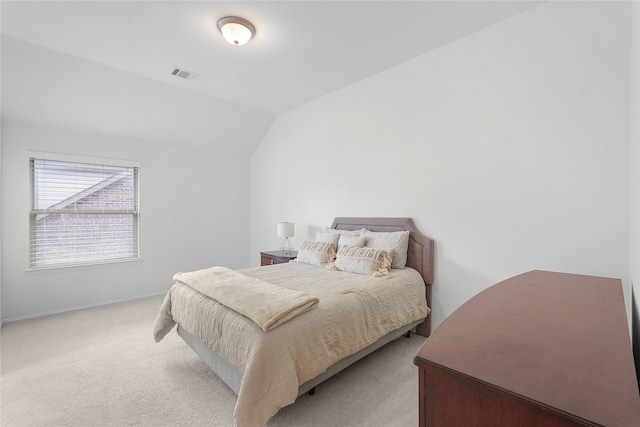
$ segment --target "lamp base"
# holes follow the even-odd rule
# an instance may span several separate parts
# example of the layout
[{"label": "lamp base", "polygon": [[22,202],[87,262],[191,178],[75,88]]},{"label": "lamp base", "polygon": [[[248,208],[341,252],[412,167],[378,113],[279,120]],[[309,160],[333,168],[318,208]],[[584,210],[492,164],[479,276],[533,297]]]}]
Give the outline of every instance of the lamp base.
[{"label": "lamp base", "polygon": [[285,239],[281,248],[282,257],[283,256],[291,256],[292,254],[292,246],[287,236]]}]

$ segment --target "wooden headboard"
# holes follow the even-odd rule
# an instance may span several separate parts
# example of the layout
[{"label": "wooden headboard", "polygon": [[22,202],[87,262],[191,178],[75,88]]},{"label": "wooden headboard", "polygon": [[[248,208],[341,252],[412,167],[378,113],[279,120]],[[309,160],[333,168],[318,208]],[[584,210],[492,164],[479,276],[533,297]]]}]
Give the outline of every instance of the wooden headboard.
[{"label": "wooden headboard", "polygon": [[[417,270],[421,275],[426,285],[426,298],[428,306],[432,309],[432,292],[431,290],[434,278],[434,240],[419,232],[411,218],[381,218],[345,217],[336,217],[331,227],[335,229],[354,230],[365,228],[371,231],[385,231],[389,232],[398,231],[410,231],[409,240],[407,266]],[[431,316],[429,315],[423,324],[419,325],[417,329],[417,333],[424,336],[429,336],[431,331]]]}]

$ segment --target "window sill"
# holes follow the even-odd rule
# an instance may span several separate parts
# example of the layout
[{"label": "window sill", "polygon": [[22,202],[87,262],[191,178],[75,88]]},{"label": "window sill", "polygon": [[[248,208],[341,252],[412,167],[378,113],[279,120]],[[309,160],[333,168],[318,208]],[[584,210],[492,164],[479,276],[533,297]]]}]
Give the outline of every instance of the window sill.
[{"label": "window sill", "polygon": [[29,268],[24,272],[31,274],[44,274],[71,271],[93,270],[99,268],[111,268],[134,264],[139,264],[143,262],[143,258],[134,258],[136,259],[119,260],[115,261],[90,263],[75,265],[68,265],[33,268]]}]

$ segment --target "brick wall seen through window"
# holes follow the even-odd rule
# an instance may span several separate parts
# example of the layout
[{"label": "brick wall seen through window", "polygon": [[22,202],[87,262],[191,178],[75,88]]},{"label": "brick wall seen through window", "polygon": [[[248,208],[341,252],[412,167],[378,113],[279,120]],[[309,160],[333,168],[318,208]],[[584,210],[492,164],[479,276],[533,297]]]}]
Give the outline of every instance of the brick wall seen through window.
[{"label": "brick wall seen through window", "polygon": [[32,204],[30,222],[30,265],[32,269],[136,259],[140,258],[138,168],[103,165],[31,158]]}]

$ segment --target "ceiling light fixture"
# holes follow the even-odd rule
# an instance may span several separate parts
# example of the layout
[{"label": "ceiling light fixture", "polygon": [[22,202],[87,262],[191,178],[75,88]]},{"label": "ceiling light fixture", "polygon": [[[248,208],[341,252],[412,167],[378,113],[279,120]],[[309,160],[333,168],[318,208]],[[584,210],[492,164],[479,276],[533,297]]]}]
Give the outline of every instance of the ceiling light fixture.
[{"label": "ceiling light fixture", "polygon": [[255,28],[250,22],[242,18],[229,16],[220,19],[217,24],[220,31],[226,40],[233,45],[240,46],[245,44],[252,38],[255,33]]}]

